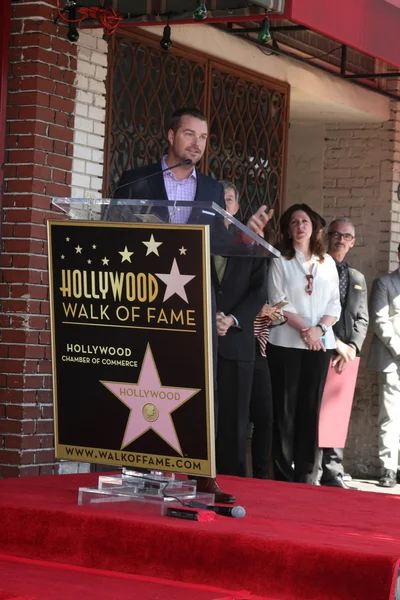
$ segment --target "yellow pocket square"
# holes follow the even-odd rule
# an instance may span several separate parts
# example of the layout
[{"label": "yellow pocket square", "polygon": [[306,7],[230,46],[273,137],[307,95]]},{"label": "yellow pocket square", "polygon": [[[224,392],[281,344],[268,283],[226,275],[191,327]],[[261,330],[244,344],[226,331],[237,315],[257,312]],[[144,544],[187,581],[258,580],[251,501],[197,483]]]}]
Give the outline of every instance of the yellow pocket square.
[{"label": "yellow pocket square", "polygon": [[354,284],[354,289],[358,290],[362,290],[362,287],[356,284],[355,286]]}]

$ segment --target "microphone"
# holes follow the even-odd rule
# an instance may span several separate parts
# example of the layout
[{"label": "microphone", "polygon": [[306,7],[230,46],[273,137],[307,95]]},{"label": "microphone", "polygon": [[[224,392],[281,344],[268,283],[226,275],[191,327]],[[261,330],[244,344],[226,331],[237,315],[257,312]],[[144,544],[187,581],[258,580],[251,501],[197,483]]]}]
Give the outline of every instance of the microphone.
[{"label": "microphone", "polygon": [[220,515],[235,518],[244,518],[246,514],[245,509],[241,506],[227,507],[223,507],[211,505],[207,505],[199,502],[194,501],[190,501],[187,505],[191,508],[197,508],[212,511]]},{"label": "microphone", "polygon": [[133,181],[128,182],[119,186],[117,186],[110,196],[111,200],[115,194],[118,190],[133,184],[136,184],[154,176],[164,173],[166,171],[170,170],[186,165],[191,165],[193,164],[191,159],[188,158],[183,161],[172,166],[149,174],[143,177]]}]

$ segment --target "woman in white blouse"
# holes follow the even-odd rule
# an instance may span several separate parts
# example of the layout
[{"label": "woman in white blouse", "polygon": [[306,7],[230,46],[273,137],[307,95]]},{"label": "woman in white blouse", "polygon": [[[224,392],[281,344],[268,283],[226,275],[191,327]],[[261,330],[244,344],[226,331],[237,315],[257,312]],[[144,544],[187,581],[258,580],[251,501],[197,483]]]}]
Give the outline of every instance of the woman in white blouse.
[{"label": "woman in white blouse", "polygon": [[295,204],[283,213],[280,220],[281,248],[282,256],[271,261],[268,283],[269,303],[273,305],[286,301],[283,311],[288,323],[271,330],[268,347],[268,359],[272,381],[274,412],[274,431],[273,454],[275,476],[278,480],[317,484],[318,476],[318,419],[323,390],[332,354],[336,346],[332,326],[339,319],[341,310],[337,270],[333,259],[325,253],[322,241],[322,218],[306,204]]}]

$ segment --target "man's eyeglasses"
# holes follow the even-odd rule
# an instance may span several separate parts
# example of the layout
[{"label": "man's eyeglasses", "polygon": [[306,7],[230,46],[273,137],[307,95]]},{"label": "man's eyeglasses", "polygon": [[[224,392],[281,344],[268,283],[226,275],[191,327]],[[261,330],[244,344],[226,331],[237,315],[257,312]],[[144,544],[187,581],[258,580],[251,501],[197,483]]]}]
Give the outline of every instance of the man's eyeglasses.
[{"label": "man's eyeglasses", "polygon": [[339,240],[340,240],[343,238],[344,240],[349,242],[353,240],[355,236],[349,233],[345,233],[343,234],[339,232],[335,231],[332,231],[328,232],[328,235],[334,239]]},{"label": "man's eyeglasses", "polygon": [[308,274],[306,275],[307,283],[305,290],[308,295],[311,295],[313,291],[313,287],[314,275],[310,274]]}]

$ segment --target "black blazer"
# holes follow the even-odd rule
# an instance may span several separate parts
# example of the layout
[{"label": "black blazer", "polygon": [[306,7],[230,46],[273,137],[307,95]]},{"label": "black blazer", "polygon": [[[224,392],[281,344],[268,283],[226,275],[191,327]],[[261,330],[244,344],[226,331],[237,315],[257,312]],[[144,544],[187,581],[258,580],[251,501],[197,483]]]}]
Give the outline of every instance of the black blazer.
[{"label": "black blazer", "polygon": [[346,344],[353,343],[356,347],[358,352],[360,352],[366,336],[369,322],[368,303],[368,299],[366,281],[364,275],[355,269],[349,267],[349,285],[346,303],[342,310],[342,314],[340,319],[333,327],[334,332],[337,337]]},{"label": "black blazer", "polygon": [[[118,199],[147,200],[175,200],[172,198],[168,199],[161,170],[161,161],[141,168],[125,171],[118,183],[111,206],[107,210],[103,218],[106,220],[125,221],[131,222],[136,220],[132,214],[138,210],[129,205],[124,206],[118,203]],[[197,187],[194,202],[215,202],[225,209],[224,193],[222,184],[196,171]],[[194,208],[191,213],[188,224],[200,223],[213,225],[214,217]],[[154,211],[166,222],[168,222],[168,207],[157,207]],[[138,180],[149,175],[147,179],[138,182]]]},{"label": "black blazer", "polygon": [[218,338],[218,355],[228,360],[251,361],[255,359],[254,319],[267,299],[267,261],[263,258],[239,257],[228,257],[224,274],[221,282],[219,282],[213,260],[212,261],[212,281],[216,296],[217,311],[222,311],[226,315],[233,314],[238,321],[239,327],[232,327],[228,330],[226,335]]}]

